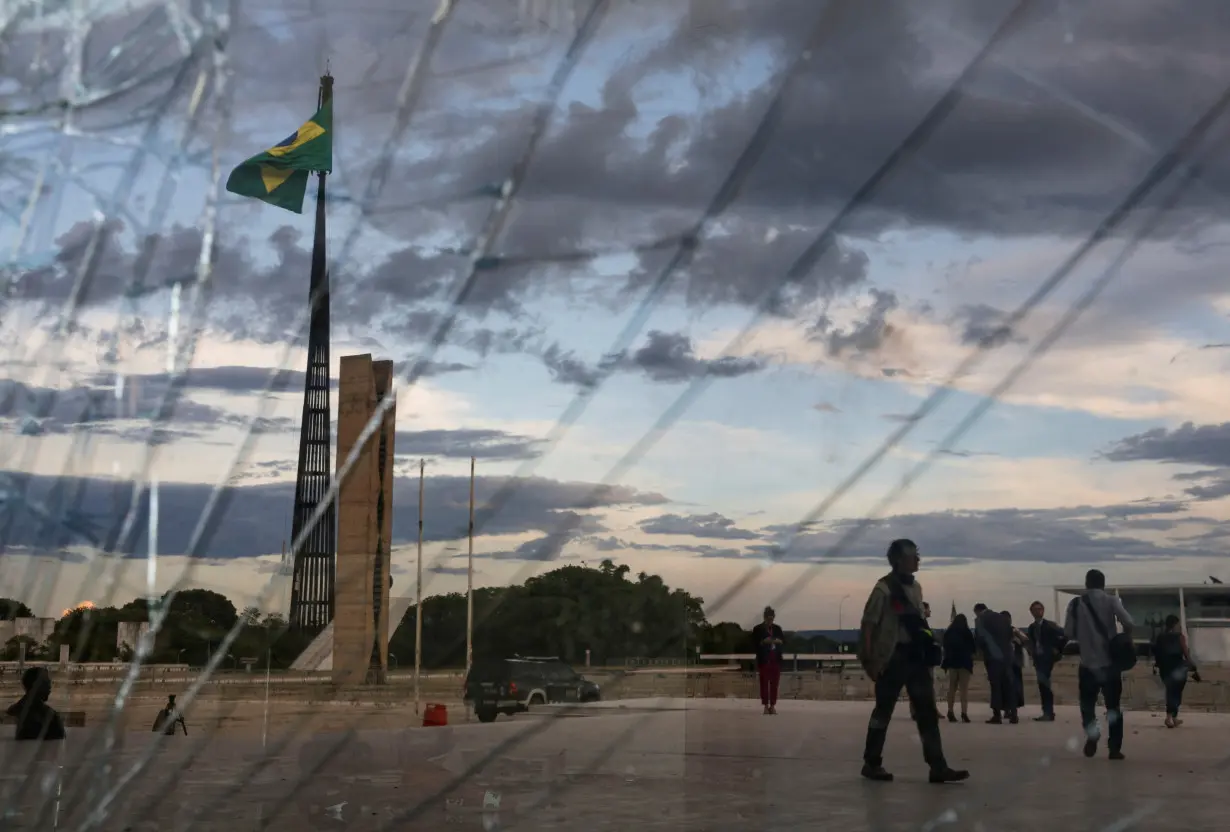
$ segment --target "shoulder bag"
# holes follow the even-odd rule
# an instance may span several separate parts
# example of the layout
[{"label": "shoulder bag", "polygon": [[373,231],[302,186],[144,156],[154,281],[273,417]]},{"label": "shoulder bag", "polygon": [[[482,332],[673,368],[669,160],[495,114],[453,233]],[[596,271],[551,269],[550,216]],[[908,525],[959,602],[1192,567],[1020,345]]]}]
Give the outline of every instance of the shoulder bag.
[{"label": "shoulder bag", "polygon": [[1107,641],[1112,665],[1117,672],[1122,673],[1130,670],[1137,664],[1137,657],[1134,643],[1130,635],[1126,633],[1116,633],[1113,637],[1109,634],[1086,595],[1082,597],[1083,605],[1087,611],[1094,627],[1102,638]]}]

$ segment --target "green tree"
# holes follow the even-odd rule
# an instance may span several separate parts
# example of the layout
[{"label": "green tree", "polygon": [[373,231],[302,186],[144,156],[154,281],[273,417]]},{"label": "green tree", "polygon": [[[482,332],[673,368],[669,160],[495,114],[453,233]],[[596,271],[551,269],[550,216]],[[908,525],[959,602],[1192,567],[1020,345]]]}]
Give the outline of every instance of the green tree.
[{"label": "green tree", "polygon": [[[529,579],[521,586],[476,589],[474,594],[475,616],[474,648],[476,658],[522,655],[552,655],[575,664],[583,663],[587,649],[596,665],[631,656],[655,655],[680,657],[699,648],[706,628],[702,599],[666,585],[659,576],[641,573],[635,581],[628,580],[629,568],[606,559],[596,568],[568,565]],[[423,667],[463,666],[465,658],[465,623],[466,601],[464,594],[456,593],[423,599]],[[413,662],[415,609],[412,605],[391,636],[390,649],[404,666]]]},{"label": "green tree", "polygon": [[25,618],[34,617],[33,611],[22,602],[8,598],[0,598],[0,620],[12,620],[16,618]]},{"label": "green tree", "polygon": [[0,658],[5,661],[18,661],[21,657],[21,645],[25,644],[26,649],[25,657],[30,660],[38,660],[46,657],[45,649],[34,639],[26,635],[19,635],[7,640],[0,651]]},{"label": "green tree", "polygon": [[50,655],[58,655],[60,645],[68,644],[70,659],[75,662],[109,662],[117,658],[117,647],[118,623],[121,619],[121,612],[114,607],[98,608],[79,608],[72,610],[58,621],[48,643]]}]

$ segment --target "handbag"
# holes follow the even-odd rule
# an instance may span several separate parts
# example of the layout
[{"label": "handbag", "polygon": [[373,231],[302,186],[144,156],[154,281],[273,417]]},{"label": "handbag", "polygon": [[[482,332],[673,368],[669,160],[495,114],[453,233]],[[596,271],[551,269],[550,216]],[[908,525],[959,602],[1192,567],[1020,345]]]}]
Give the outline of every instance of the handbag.
[{"label": "handbag", "polygon": [[1116,633],[1113,637],[1109,635],[1103,623],[1098,617],[1086,594],[1082,599],[1091,619],[1093,626],[1101,637],[1108,642],[1109,652],[1113,669],[1120,673],[1131,670],[1137,664],[1137,657],[1134,643],[1130,635],[1123,633]]}]

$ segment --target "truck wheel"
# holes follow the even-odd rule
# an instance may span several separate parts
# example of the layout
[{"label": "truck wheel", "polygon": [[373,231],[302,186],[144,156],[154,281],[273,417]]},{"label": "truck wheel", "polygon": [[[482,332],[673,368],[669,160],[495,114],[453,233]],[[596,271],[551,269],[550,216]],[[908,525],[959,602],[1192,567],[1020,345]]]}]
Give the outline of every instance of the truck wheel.
[{"label": "truck wheel", "polygon": [[483,723],[489,723],[496,720],[498,713],[496,709],[487,707],[476,708],[475,712],[479,721]]}]

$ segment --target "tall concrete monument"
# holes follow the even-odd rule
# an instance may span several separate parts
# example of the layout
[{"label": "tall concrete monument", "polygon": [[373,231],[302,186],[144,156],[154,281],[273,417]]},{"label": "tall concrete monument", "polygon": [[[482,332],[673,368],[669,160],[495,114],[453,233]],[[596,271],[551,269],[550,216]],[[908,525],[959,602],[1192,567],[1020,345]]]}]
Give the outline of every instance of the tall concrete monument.
[{"label": "tall concrete monument", "polygon": [[393,362],[372,360],[370,353],[340,358],[338,422],[337,426],[338,524],[332,675],[335,684],[383,684],[388,673],[389,609],[395,407],[389,406],[376,430],[363,446],[351,470],[342,478],[340,469],[359,442],[360,436],[386,396],[392,396]]}]

